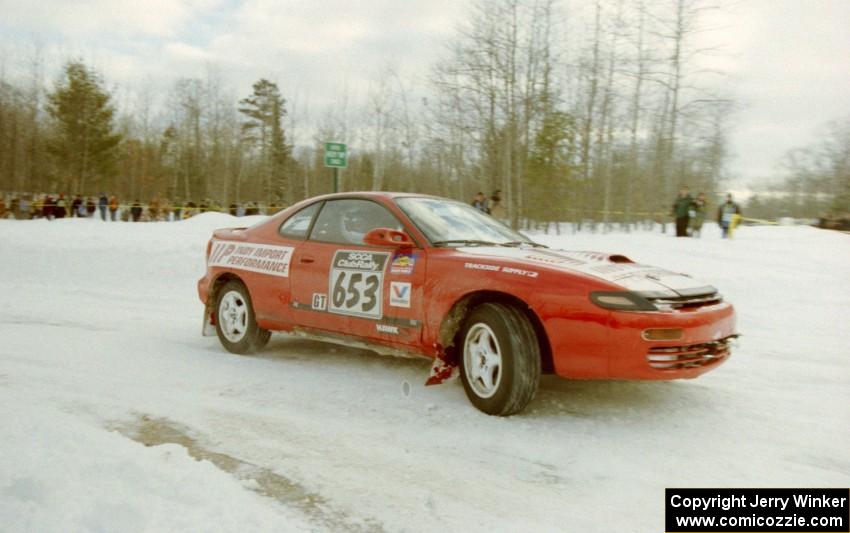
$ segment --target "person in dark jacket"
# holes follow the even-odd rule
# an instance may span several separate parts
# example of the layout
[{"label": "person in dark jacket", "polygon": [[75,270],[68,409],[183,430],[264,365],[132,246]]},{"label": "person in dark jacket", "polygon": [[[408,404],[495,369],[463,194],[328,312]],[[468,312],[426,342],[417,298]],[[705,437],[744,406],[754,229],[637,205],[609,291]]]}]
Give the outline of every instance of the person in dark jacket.
[{"label": "person in dark jacket", "polygon": [[75,217],[84,216],[80,208],[83,203],[83,201],[80,195],[76,195],[74,199],[71,204],[71,216]]},{"label": "person in dark jacket", "polygon": [[54,217],[58,219],[64,218],[67,214],[67,202],[65,198],[64,193],[60,193],[58,198],[55,203],[54,212]]},{"label": "person in dark jacket", "polygon": [[692,237],[701,237],[701,230],[705,219],[707,206],[704,192],[700,192],[697,196],[692,205],[689,216],[690,216],[690,229]]},{"label": "person in dark jacket", "polygon": [[132,222],[138,222],[142,215],[143,209],[139,201],[137,199],[132,205],[130,211],[132,218]]},{"label": "person in dark jacket", "polygon": [[42,217],[51,220],[54,218],[56,203],[55,199],[50,195],[46,195],[43,201],[42,206]]},{"label": "person in dark jacket", "polygon": [[86,202],[86,216],[90,218],[93,217],[94,214],[96,210],[96,205],[94,201],[93,197],[88,197],[87,201]]},{"label": "person in dark jacket", "polygon": [[109,201],[106,195],[102,193],[99,199],[98,203],[98,207],[102,220],[105,221],[107,220],[107,208]]},{"label": "person in dark jacket", "polygon": [[689,222],[689,213],[694,199],[690,195],[688,186],[682,186],[680,189],[679,194],[674,203],[672,209],[676,222],[676,237],[687,237],[688,235],[687,230]]},{"label": "person in dark jacket", "polygon": [[733,201],[731,193],[726,195],[726,201],[719,206],[717,214],[717,222],[722,231],[722,238],[730,238],[741,212],[739,205]]}]

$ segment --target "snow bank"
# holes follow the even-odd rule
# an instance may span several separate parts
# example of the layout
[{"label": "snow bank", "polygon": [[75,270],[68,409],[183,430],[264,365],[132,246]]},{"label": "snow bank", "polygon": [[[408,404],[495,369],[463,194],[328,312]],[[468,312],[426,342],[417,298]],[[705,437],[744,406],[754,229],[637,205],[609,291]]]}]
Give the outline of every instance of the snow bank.
[{"label": "snow bank", "polygon": [[267,216],[259,215],[236,217],[225,213],[215,212],[200,213],[176,223],[185,226],[203,228],[209,230],[220,228],[241,227],[249,227],[268,218]]}]

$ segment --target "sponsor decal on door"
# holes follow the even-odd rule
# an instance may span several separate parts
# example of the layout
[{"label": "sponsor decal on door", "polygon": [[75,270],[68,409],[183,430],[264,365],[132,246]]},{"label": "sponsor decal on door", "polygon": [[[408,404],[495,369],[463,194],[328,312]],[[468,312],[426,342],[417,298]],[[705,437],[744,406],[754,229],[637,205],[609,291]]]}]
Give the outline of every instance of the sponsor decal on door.
[{"label": "sponsor decal on door", "polygon": [[408,308],[410,308],[411,296],[412,289],[411,288],[411,283],[407,282],[397,282],[393,281],[390,285],[390,298],[389,302],[390,306]]},{"label": "sponsor decal on door", "polygon": [[411,274],[414,269],[416,261],[416,254],[411,252],[399,252],[394,255],[390,268],[390,274]]}]

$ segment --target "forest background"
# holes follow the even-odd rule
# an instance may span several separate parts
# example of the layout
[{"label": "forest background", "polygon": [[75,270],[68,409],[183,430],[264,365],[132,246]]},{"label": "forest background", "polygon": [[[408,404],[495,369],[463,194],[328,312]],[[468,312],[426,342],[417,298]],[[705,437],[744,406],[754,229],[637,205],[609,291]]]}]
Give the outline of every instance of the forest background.
[{"label": "forest background", "polygon": [[[729,142],[741,106],[718,57],[723,47],[706,46],[701,36],[711,29],[712,12],[726,7],[709,0],[597,0],[577,13],[556,0],[491,0],[470,4],[425,75],[412,75],[402,61],[380,67],[362,94],[343,88],[330,106],[310,112],[309,97],[285,94],[278,80],[259,72],[250,92],[238,94],[226,70],[207,62],[203,77],[181,76],[167,90],[152,82],[120,87],[104,77],[93,62],[78,56],[65,57],[56,68],[36,41],[23,56],[0,55],[0,184],[0,191],[95,195],[105,192],[127,200],[163,198],[178,202],[211,200],[221,205],[250,202],[287,204],[332,190],[331,170],[323,165],[323,143],[334,140],[349,145],[348,168],[341,173],[341,190],[398,190],[435,194],[468,201],[479,190],[488,195],[499,190],[512,225],[569,220],[616,222],[655,219],[667,215],[678,188],[684,184],[718,202],[735,170]],[[790,151],[776,164],[782,171],[748,200],[749,217],[815,217],[850,211],[850,117],[835,117],[809,144]]]}]

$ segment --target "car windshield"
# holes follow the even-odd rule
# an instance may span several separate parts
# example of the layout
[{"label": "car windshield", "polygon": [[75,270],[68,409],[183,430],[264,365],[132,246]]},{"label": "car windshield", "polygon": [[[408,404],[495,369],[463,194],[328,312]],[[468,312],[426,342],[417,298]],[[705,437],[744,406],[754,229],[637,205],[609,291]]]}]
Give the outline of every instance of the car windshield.
[{"label": "car windshield", "polygon": [[442,199],[418,197],[397,198],[396,203],[402,210],[435,246],[494,245],[504,245],[513,246],[526,245],[538,246],[523,235],[513,230],[491,217],[470,206],[460,202]]}]

